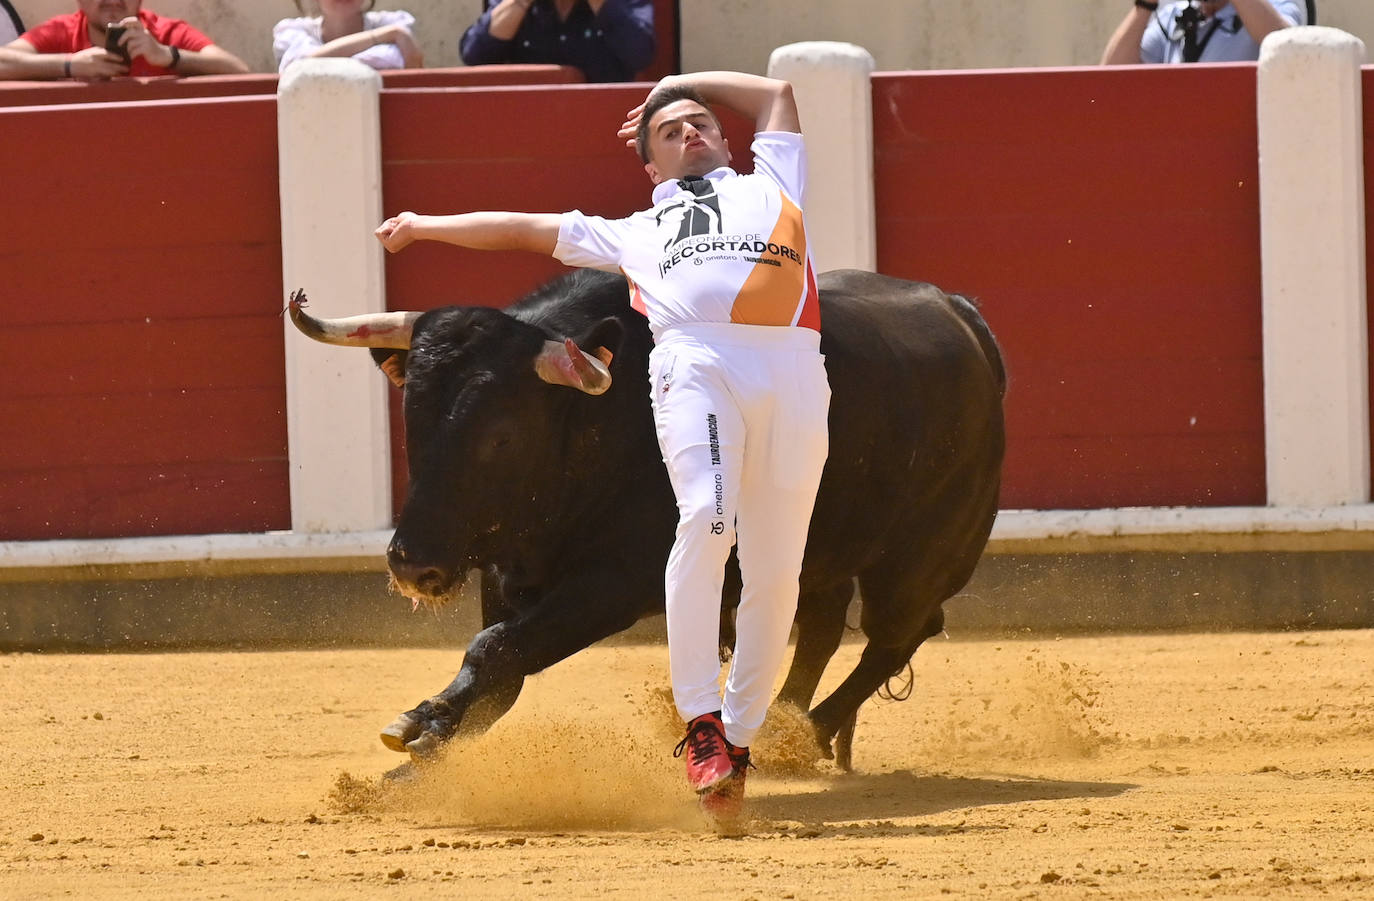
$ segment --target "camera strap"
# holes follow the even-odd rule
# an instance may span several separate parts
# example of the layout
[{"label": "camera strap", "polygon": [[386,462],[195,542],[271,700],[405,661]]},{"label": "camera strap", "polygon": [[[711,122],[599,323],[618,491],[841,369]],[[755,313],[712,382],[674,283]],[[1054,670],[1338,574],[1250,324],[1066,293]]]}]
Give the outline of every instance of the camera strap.
[{"label": "camera strap", "polygon": [[1185,28],[1183,39],[1183,63],[1193,63],[1198,61],[1205,48],[1215,33],[1220,24],[1220,18],[1214,15],[1199,41],[1196,28]]}]

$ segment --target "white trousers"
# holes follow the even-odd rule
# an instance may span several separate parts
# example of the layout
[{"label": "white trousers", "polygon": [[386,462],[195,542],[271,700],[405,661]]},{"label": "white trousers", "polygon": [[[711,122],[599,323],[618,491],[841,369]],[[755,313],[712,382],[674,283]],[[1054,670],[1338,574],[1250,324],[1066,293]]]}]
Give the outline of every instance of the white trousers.
[{"label": "white trousers", "polygon": [[[670,672],[676,707],[684,720],[721,709],[728,742],[741,747],[750,745],[764,720],[796,610],[800,572],[812,510],[828,448],[829,387],[817,333],[812,329],[721,324],[695,324],[664,330],[650,356],[651,391],[658,439],[678,503],[679,521],[665,576]],[[736,542],[744,587],[736,619],[736,643],[723,699],[718,685],[721,597],[725,562]]]}]

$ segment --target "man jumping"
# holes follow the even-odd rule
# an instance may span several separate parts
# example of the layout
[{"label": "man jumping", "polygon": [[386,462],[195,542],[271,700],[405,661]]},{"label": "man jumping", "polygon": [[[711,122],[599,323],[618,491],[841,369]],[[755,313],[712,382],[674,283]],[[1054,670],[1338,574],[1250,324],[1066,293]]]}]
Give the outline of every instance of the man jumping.
[{"label": "man jumping", "polygon": [[[653,184],[652,207],[616,221],[572,211],[561,214],[481,212],[442,216],[402,213],[379,226],[376,236],[394,253],[415,240],[436,240],[476,249],[522,249],[551,255],[568,265],[622,271],[629,283],[629,302],[647,317],[656,343],[649,362],[655,428],[677,501],[679,521],[665,576],[670,669],[675,703],[688,728],[675,753],[685,754],[687,777],[708,813],[729,818],[740,810],[752,742],[764,721],[797,606],[798,582],[812,509],[828,449],[829,386],[820,347],[818,294],[803,218],[806,157],[790,83],[741,73],[713,72],[667,77],[629,114],[618,135],[636,149]],[[723,697],[719,688],[720,601],[726,560],[736,544],[743,581],[734,651]],[[731,152],[709,103],[722,105],[754,121],[754,174],[742,175],[729,168]]]}]

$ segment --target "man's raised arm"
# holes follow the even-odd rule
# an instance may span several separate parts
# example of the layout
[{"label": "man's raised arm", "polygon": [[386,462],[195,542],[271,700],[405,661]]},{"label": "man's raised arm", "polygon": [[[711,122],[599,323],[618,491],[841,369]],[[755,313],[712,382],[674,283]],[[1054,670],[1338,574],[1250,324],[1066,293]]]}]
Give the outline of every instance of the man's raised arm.
[{"label": "man's raised arm", "polygon": [[[708,103],[725,107],[755,121],[755,132],[770,131],[801,133],[800,122],[791,84],[787,81],[731,71],[712,71],[669,76],[659,81],[650,94],[672,86],[684,85],[697,91]],[[618,133],[619,137],[633,148],[641,115],[646,103],[642,103],[628,114]]]}]

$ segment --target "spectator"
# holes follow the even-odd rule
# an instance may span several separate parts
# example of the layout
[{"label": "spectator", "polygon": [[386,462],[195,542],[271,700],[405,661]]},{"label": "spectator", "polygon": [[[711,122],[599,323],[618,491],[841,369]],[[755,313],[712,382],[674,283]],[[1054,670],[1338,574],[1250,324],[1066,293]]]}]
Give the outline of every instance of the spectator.
[{"label": "spectator", "polygon": [[184,21],[160,16],[142,8],[142,0],[77,0],[78,12],[54,17],[34,27],[0,49],[0,79],[92,79],[125,76],[192,75],[242,73],[249,71],[243,60],[214,44],[209,38]]},{"label": "spectator", "polygon": [[1186,0],[1161,4],[1152,0],[1134,0],[1133,5],[1109,40],[1102,57],[1102,64],[1252,61],[1258,59],[1260,43],[1270,32],[1307,23],[1306,0]]},{"label": "spectator", "polygon": [[485,8],[478,20],[465,31],[459,48],[463,62],[468,65],[534,63],[566,65],[580,68],[589,82],[631,81],[652,62],[655,50],[652,0],[484,0]]},{"label": "spectator", "polygon": [[[297,60],[310,57],[352,57],[377,70],[424,67],[423,54],[412,35],[415,19],[410,13],[402,11],[372,11],[376,0],[317,0],[319,15],[281,20],[273,28],[273,52],[280,72]],[[303,12],[301,0],[295,0],[297,10]]]}]

